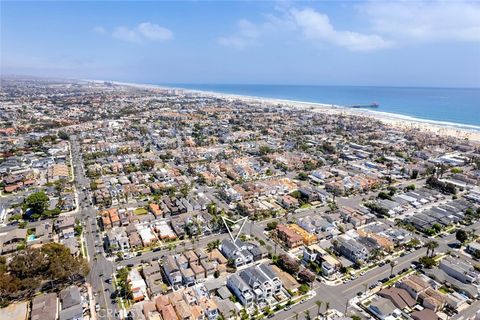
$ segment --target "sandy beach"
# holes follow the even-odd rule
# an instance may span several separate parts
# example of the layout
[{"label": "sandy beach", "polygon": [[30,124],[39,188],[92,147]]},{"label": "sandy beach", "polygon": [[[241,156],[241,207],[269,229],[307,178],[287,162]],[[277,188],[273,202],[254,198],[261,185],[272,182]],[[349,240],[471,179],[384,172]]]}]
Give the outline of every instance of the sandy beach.
[{"label": "sandy beach", "polygon": [[[226,99],[237,99],[247,102],[260,103],[266,105],[276,106],[280,104],[289,107],[316,112],[333,115],[347,114],[371,118],[395,127],[401,130],[410,130],[414,129],[429,133],[448,137],[452,137],[461,140],[467,140],[480,145],[480,128],[475,126],[422,119],[415,118],[398,114],[389,113],[364,109],[354,109],[330,104],[314,103],[298,101],[259,97],[220,93],[208,91],[195,90],[146,84],[141,84],[118,82],[112,82],[117,85],[148,89],[176,89],[181,90],[186,93],[199,94]],[[96,82],[104,82],[100,80],[93,80]]]}]

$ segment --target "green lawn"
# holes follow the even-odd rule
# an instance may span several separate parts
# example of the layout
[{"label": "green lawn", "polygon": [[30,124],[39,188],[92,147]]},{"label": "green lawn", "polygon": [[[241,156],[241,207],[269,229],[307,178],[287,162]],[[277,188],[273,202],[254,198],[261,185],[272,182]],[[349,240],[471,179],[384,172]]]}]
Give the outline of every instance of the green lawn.
[{"label": "green lawn", "polygon": [[148,213],[148,211],[144,208],[138,208],[134,210],[134,213],[137,215],[144,215]]}]

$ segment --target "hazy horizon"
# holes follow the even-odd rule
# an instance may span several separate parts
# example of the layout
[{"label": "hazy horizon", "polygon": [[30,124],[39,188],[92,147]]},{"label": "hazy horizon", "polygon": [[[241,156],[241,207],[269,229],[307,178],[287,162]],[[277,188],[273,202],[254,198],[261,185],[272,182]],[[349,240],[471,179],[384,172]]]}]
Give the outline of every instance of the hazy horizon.
[{"label": "hazy horizon", "polygon": [[370,1],[347,2],[285,1],[257,2],[91,2],[46,2],[2,1],[1,74],[25,74],[48,77],[102,79],[140,83],[174,83],[324,85],[435,87],[480,87],[480,3],[461,1],[374,2]]}]

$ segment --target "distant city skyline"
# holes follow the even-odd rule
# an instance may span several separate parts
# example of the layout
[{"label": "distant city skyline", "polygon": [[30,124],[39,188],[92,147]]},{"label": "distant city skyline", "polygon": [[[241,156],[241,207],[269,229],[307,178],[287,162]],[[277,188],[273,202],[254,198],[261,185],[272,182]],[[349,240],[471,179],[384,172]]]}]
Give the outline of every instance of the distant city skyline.
[{"label": "distant city skyline", "polygon": [[1,73],[7,74],[111,80],[155,84],[184,84],[188,83],[320,85],[458,87],[480,87],[480,3],[464,1],[369,1],[319,2],[315,1],[227,2],[202,1],[188,2],[110,2],[106,1],[56,2],[1,1]]}]

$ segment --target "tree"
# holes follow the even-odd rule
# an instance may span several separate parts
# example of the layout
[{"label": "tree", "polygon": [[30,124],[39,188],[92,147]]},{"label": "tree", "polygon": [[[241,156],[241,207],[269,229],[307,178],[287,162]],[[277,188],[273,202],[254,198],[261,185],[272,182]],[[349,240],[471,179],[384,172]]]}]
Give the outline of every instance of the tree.
[{"label": "tree", "polygon": [[246,310],[247,309],[243,309],[241,310],[240,311],[240,318],[243,320],[248,320],[249,318],[248,314]]},{"label": "tree", "polygon": [[376,260],[380,257],[384,255],[383,250],[382,250],[379,248],[375,248],[370,251],[370,257],[372,260]]},{"label": "tree", "polygon": [[308,179],[308,174],[304,172],[300,172],[297,177],[300,180],[304,181]]},{"label": "tree", "polygon": [[390,275],[394,274],[393,273],[393,270],[396,265],[396,261],[392,261],[394,260],[390,261],[391,274]]},{"label": "tree", "polygon": [[304,268],[299,272],[298,276],[300,280],[301,281],[305,283],[312,283],[315,279],[315,275],[313,272],[306,268]]},{"label": "tree", "polygon": [[58,134],[57,134],[60,139],[64,140],[68,140],[69,138],[68,134],[64,131],[59,131]]},{"label": "tree", "polygon": [[417,179],[419,173],[418,170],[414,169],[413,171],[412,169],[411,178],[412,179]]},{"label": "tree", "polygon": [[287,255],[287,254],[283,254],[279,256],[278,263],[280,268],[291,274],[297,274],[299,270],[300,266],[300,264],[298,260]]},{"label": "tree", "polygon": [[434,258],[428,256],[424,256],[419,259],[419,261],[424,267],[429,269],[436,265],[436,262]]},{"label": "tree", "polygon": [[412,247],[416,247],[420,245],[421,242],[420,241],[418,238],[413,238],[409,241],[408,245]]},{"label": "tree", "polygon": [[463,244],[469,239],[468,233],[464,230],[460,229],[459,231],[458,229],[455,236],[457,240]]},{"label": "tree", "polygon": [[302,284],[299,288],[298,290],[300,294],[304,295],[305,294],[308,292],[310,288],[309,287],[307,284]]},{"label": "tree", "polygon": [[320,310],[323,303],[322,301],[318,300],[316,301],[315,302],[316,306],[317,304],[317,316],[321,315],[320,314]]},{"label": "tree", "polygon": [[312,319],[310,317],[310,311],[309,310],[305,310],[304,312],[305,316],[306,319],[308,320]]},{"label": "tree", "polygon": [[13,300],[22,299],[29,299],[36,292],[42,289],[42,284],[55,282],[55,287],[61,289],[62,287],[70,285],[85,277],[88,272],[88,266],[86,262],[83,258],[71,256],[69,249],[62,245],[57,243],[44,244],[41,248],[29,248],[16,252],[11,258],[7,264],[7,260],[0,260],[0,302],[3,306]]},{"label": "tree", "polygon": [[207,250],[208,252],[212,252],[213,250],[218,248],[220,244],[220,240],[217,239],[212,241],[207,244]]},{"label": "tree", "polygon": [[234,319],[236,320],[238,316],[238,313],[236,308],[234,308],[230,310],[230,316]]},{"label": "tree", "polygon": [[278,225],[278,221],[274,220],[275,221],[268,222],[267,225],[267,230],[272,230],[276,229],[277,225]]},{"label": "tree", "polygon": [[426,244],[427,250],[427,257],[429,254],[430,251],[430,256],[433,257],[435,248],[436,248],[440,245],[435,241],[430,241]]},{"label": "tree", "polygon": [[26,198],[25,200],[25,204],[24,208],[26,209],[30,209],[35,213],[39,215],[43,215],[48,207],[49,199],[49,198],[45,192],[41,191],[39,192],[33,193]]}]

